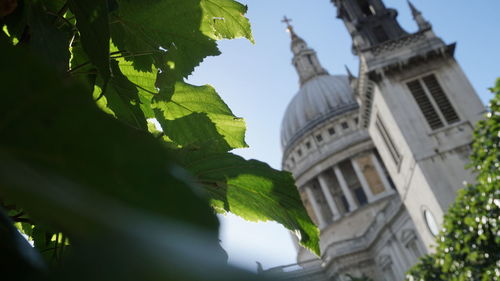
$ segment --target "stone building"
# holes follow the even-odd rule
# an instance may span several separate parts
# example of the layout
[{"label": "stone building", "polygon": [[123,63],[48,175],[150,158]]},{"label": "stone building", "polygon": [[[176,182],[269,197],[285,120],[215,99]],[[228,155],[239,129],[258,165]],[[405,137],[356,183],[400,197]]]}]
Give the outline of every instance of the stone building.
[{"label": "stone building", "polygon": [[331,75],[321,65],[314,50],[288,25],[291,37],[292,63],[299,75],[300,89],[289,104],[282,122],[281,141],[283,152],[282,167],[293,173],[307,212],[321,230],[320,245],[322,255],[319,259],[298,245],[297,261],[301,268],[284,274],[286,267],[268,271],[291,280],[349,280],[346,275],[358,276],[367,275],[375,281],[403,281],[405,272],[424,254],[432,250],[431,246],[442,222],[443,215],[464,181],[473,182],[474,176],[463,168],[468,160],[474,124],[480,119],[485,109],[463,71],[454,58],[454,44],[447,44],[434,34],[431,25],[413,5],[408,3],[419,30],[411,34],[402,29],[396,18],[398,12],[385,6],[382,0],[331,0],[337,9],[337,17],[343,21],[353,40],[352,50],[359,58],[359,71],[357,78],[348,71],[348,75]]}]

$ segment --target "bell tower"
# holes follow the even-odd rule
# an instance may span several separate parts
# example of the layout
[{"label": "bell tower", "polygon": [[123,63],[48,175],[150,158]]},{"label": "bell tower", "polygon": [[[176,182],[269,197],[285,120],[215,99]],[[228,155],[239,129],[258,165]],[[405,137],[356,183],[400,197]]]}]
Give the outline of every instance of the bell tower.
[{"label": "bell tower", "polygon": [[417,31],[409,32],[402,29],[397,20],[397,12],[385,6],[382,0],[330,0],[337,8],[337,17],[343,21],[353,40],[353,52],[360,57],[359,76],[351,83],[360,106],[359,124],[367,129],[402,199],[416,226],[417,231],[429,250],[434,240],[434,236],[441,225],[443,216],[449,205],[455,199],[457,190],[463,187],[463,182],[474,182],[474,177],[470,171],[465,169],[468,159],[474,126],[481,119],[485,109],[467,77],[454,57],[456,43],[447,44],[435,34],[431,25],[424,16],[412,3],[408,3],[417,27]]},{"label": "bell tower", "polygon": [[396,40],[409,34],[403,30],[396,19],[397,15],[397,11],[393,9],[387,8],[381,0],[356,0],[352,1],[338,0],[331,1],[337,6],[337,17],[343,20],[353,40],[353,51],[356,53],[361,50],[381,44],[390,40]]}]

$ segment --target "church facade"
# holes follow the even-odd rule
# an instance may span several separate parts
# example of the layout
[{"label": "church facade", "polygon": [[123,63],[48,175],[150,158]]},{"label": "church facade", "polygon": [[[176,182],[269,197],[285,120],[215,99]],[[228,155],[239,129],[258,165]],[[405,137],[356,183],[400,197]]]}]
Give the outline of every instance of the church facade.
[{"label": "church facade", "polygon": [[337,9],[337,17],[343,21],[353,40],[352,50],[359,58],[359,72],[357,77],[347,71],[349,75],[331,75],[321,65],[314,50],[288,25],[291,37],[292,63],[299,75],[300,89],[289,104],[282,122],[281,141],[283,151],[282,166],[293,174],[304,204],[309,214],[320,230],[320,246],[322,255],[319,259],[305,249],[298,246],[297,262],[302,269],[285,273],[278,269],[269,271],[291,280],[350,280],[348,276],[360,277],[364,275],[376,281],[402,281],[406,271],[423,255],[432,251],[434,237],[438,232],[445,212],[464,182],[474,182],[474,176],[464,168],[468,160],[474,125],[484,114],[485,108],[459,65],[454,58],[454,44],[447,44],[434,33],[431,25],[413,5],[408,3],[419,30],[411,34],[402,29],[396,18],[398,12],[385,6],[382,0],[331,0]]}]

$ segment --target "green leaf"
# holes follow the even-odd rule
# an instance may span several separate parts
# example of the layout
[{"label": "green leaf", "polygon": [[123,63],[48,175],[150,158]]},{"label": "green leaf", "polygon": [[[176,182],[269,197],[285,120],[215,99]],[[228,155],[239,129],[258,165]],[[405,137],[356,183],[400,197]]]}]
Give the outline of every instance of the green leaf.
[{"label": "green leaf", "polygon": [[202,184],[209,193],[212,206],[220,212],[230,212],[250,221],[276,221],[297,235],[302,245],[319,255],[319,231],[309,217],[303,205],[291,174],[287,172],[274,170],[266,164],[255,160],[246,160],[236,155],[229,153],[206,153],[198,151],[188,151],[182,150],[179,159],[183,159],[185,167],[195,175],[198,182]]},{"label": "green leaf", "polygon": [[106,84],[111,74],[109,60],[109,43],[110,37],[108,11],[108,1],[98,0],[88,0],[84,1],[74,0],[69,0],[68,2],[71,10],[77,19],[76,25],[79,31],[81,43],[91,61],[97,68]]},{"label": "green leaf", "polygon": [[203,10],[203,20],[201,29],[204,34],[215,40],[226,39],[231,39],[243,37],[254,43],[254,39],[252,34],[249,20],[244,15],[247,11],[247,6],[241,4],[232,0],[201,0],[201,6]]},{"label": "green leaf", "polygon": [[118,65],[122,74],[127,77],[128,81],[135,85],[137,90],[141,108],[146,118],[154,118],[155,116],[153,109],[151,105],[151,101],[154,97],[158,95],[158,91],[155,86],[158,70],[153,66],[151,72],[146,72],[135,70],[131,62],[129,62],[122,58],[116,58],[116,61],[118,61]]},{"label": "green leaf", "polygon": [[147,131],[147,121],[141,107],[141,100],[139,97],[139,93],[136,85],[129,81],[127,77],[121,73],[117,60],[111,60],[111,67],[113,76],[107,86],[105,92],[100,94],[105,96],[107,101],[107,105],[113,112],[116,117],[121,121],[126,123],[135,128],[145,130]]},{"label": "green leaf", "polygon": [[187,84],[183,82],[178,82],[169,101],[158,100],[153,102],[152,107],[156,109],[156,116],[163,128],[164,133],[168,136],[175,142],[184,147],[201,148],[214,151],[227,151],[234,148],[248,147],[244,140],[245,130],[245,124],[243,119],[235,116],[211,86],[195,86]]},{"label": "green leaf", "polygon": [[139,1],[121,0],[117,2],[120,8],[112,14],[111,34],[114,44],[121,50],[127,51],[130,55],[126,59],[132,61],[136,69],[144,71],[150,71],[153,64],[159,68],[163,68],[166,74],[171,77],[171,81],[178,80],[191,74],[194,69],[205,57],[219,54],[215,41],[204,35],[200,30],[200,24],[202,20],[202,13],[199,0],[149,0]]}]

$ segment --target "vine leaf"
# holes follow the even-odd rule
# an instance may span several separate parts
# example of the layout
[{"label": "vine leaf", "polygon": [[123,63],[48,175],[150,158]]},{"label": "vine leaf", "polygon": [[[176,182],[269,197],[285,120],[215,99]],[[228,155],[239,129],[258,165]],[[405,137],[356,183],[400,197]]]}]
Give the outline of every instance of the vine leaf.
[{"label": "vine leaf", "polygon": [[208,192],[211,200],[211,204],[218,212],[230,212],[250,221],[276,221],[297,235],[302,245],[319,255],[319,231],[309,217],[303,205],[291,174],[287,172],[274,170],[265,163],[255,160],[246,160],[239,156],[229,153],[208,153],[200,151],[194,151],[180,150],[181,158],[185,167],[196,176],[197,181],[203,185]]},{"label": "vine leaf", "polygon": [[[204,35],[200,30],[200,24],[202,20],[202,11],[198,0],[152,0],[136,1],[118,0],[119,9],[113,13],[111,28],[111,34],[114,44],[121,50],[126,50],[132,55],[126,59],[132,61],[135,68],[144,71],[150,71],[153,64],[158,68],[162,68],[169,77],[170,81],[180,80],[192,73],[194,69],[205,57],[220,54],[214,40]],[[144,53],[153,54],[140,56]]]},{"label": "vine leaf", "polygon": [[[113,76],[107,86],[103,94],[106,98],[108,108],[112,110],[114,114],[119,120],[128,124],[133,127],[147,131],[147,123],[146,118],[141,108],[141,100],[136,85],[131,82],[125,75],[121,73],[117,60],[111,60],[111,68],[113,72]],[[93,94],[97,96],[97,93]]]},{"label": "vine leaf", "polygon": [[88,0],[84,1],[72,0],[68,1],[71,10],[77,19],[76,25],[80,33],[80,38],[83,48],[91,61],[97,68],[105,84],[106,84],[111,75],[109,59],[109,41],[110,37],[109,28],[108,5],[108,1],[96,0]]},{"label": "vine leaf", "polygon": [[201,0],[201,5],[203,12],[203,20],[201,29],[204,34],[215,40],[226,39],[231,39],[243,37],[254,43],[254,39],[251,30],[250,22],[244,15],[247,11],[247,6],[241,4],[232,0]]},{"label": "vine leaf", "polygon": [[140,106],[146,118],[154,118],[155,116],[154,112],[151,106],[151,100],[159,93],[155,86],[158,70],[153,66],[151,72],[145,72],[136,70],[133,66],[132,62],[128,62],[123,58],[116,58],[120,71],[136,88],[138,96],[140,102]]},{"label": "vine leaf", "polygon": [[235,116],[216,92],[211,86],[195,86],[182,82],[176,82],[172,95],[169,101],[157,100],[153,101],[152,106],[155,110],[157,119],[162,126],[164,133],[168,136],[175,142],[184,147],[202,148],[207,150],[216,151],[226,151],[236,148],[248,147],[244,140],[245,130],[245,124],[243,119]]}]

